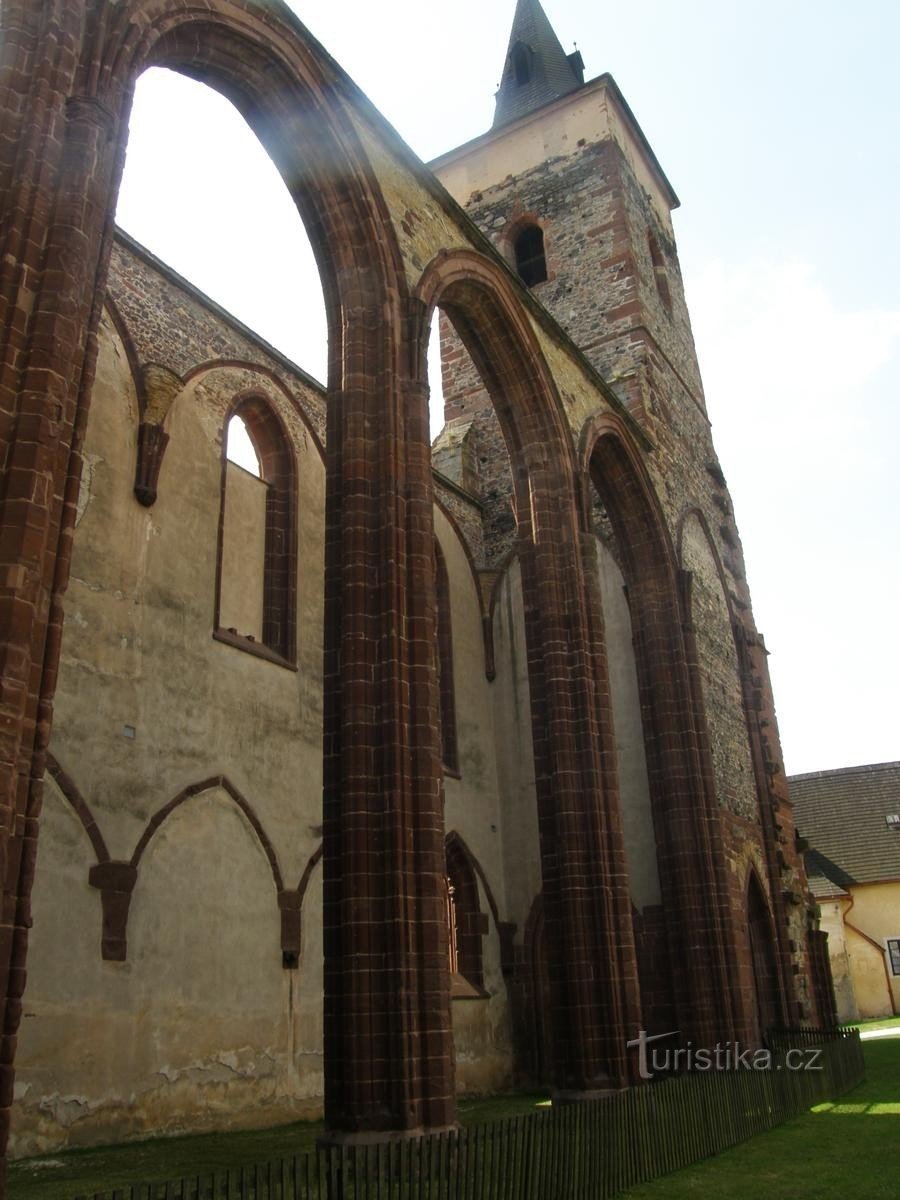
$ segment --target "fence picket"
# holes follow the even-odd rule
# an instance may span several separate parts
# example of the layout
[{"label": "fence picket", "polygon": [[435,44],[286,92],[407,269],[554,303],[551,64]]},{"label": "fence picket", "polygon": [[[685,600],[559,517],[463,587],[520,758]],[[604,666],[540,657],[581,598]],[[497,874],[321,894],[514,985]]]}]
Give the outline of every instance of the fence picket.
[{"label": "fence picket", "polygon": [[[773,1063],[768,1071],[735,1068],[672,1077],[598,1099],[414,1139],[363,1146],[321,1146],[311,1153],[157,1183],[135,1183],[129,1188],[94,1194],[92,1200],[607,1200],[622,1191],[723,1150],[855,1087],[864,1078],[864,1060],[858,1030],[801,1030],[774,1029],[766,1036]],[[821,1051],[817,1070],[789,1069],[791,1051]]]}]

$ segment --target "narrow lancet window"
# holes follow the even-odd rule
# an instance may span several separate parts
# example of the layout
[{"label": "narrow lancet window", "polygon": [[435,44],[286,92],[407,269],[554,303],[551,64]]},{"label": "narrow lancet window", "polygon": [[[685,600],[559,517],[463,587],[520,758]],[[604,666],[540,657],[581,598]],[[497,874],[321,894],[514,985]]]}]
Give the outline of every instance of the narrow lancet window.
[{"label": "narrow lancet window", "polygon": [[531,65],[531,50],[523,43],[518,43],[512,51],[512,63],[516,84],[521,87],[527,84],[531,79],[532,72]]}]

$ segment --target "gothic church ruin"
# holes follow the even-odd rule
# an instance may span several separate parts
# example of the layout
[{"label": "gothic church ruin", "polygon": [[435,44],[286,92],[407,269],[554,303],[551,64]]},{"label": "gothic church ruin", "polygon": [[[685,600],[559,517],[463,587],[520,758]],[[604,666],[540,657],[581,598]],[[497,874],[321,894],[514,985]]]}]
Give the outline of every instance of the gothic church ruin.
[{"label": "gothic church ruin", "polygon": [[[2,15],[0,494],[0,765],[4,886],[0,951],[4,1014],[0,1102],[14,1155],[169,1132],[265,1125],[321,1113],[338,1139],[440,1129],[455,1123],[455,1095],[546,1084],[560,1100],[593,1096],[636,1080],[629,1040],[642,1028],[698,1044],[759,1041],[767,1026],[832,1020],[826,956],[797,852],[762,639],[755,627],[731,501],[712,442],[672,230],[676,195],[611,75],[587,79],[580,55],[564,52],[538,0],[518,0],[492,130],[424,167],[338,66],[278,0],[3,0]],[[148,66],[169,66],[220,90],[255,128],[291,192],[316,252],[328,314],[329,373],[322,387],[113,226],[133,84]],[[446,425],[430,445],[425,351],[432,322],[440,324]],[[237,420],[250,435],[259,470],[234,464],[226,445]]]}]

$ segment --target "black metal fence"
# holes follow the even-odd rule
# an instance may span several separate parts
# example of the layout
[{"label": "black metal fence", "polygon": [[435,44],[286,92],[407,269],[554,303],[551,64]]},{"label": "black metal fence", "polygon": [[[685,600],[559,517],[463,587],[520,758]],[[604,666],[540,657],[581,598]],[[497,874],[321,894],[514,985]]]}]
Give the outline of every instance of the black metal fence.
[{"label": "black metal fence", "polygon": [[711,1156],[850,1090],[865,1077],[858,1030],[773,1030],[768,1037],[770,1061],[761,1059],[725,1070],[697,1070],[602,1098],[420,1138],[378,1144],[320,1148],[316,1152],[236,1170],[158,1183],[139,1183],[126,1190],[94,1195],[93,1200],[596,1200],[600,1200]]}]

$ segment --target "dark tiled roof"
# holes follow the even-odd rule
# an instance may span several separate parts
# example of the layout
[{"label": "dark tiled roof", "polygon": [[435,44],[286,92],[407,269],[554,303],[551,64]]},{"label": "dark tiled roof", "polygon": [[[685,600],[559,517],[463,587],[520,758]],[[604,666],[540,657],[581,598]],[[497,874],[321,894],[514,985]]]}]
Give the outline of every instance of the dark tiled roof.
[{"label": "dark tiled roof", "polygon": [[[539,0],[518,0],[500,87],[497,94],[493,127],[496,128],[533,112],[556,99],[577,90],[584,83],[580,55],[567,56],[543,9]],[[529,78],[521,84],[517,79],[513,51],[520,42],[528,49]]]},{"label": "dark tiled roof", "polygon": [[807,856],[807,868],[811,877],[820,875],[835,885],[834,892],[853,884],[900,879],[900,831],[888,827],[885,817],[900,813],[900,761],[793,776],[788,780],[798,833],[810,843],[811,849]]},{"label": "dark tiled roof", "polygon": [[822,875],[810,873],[810,868],[807,860],[808,881],[809,889],[816,901],[848,895],[847,891]]},{"label": "dark tiled roof", "polygon": [[805,853],[804,858],[810,889],[815,897],[830,895],[849,895],[847,890],[855,881],[832,861],[815,849],[810,849]]}]

